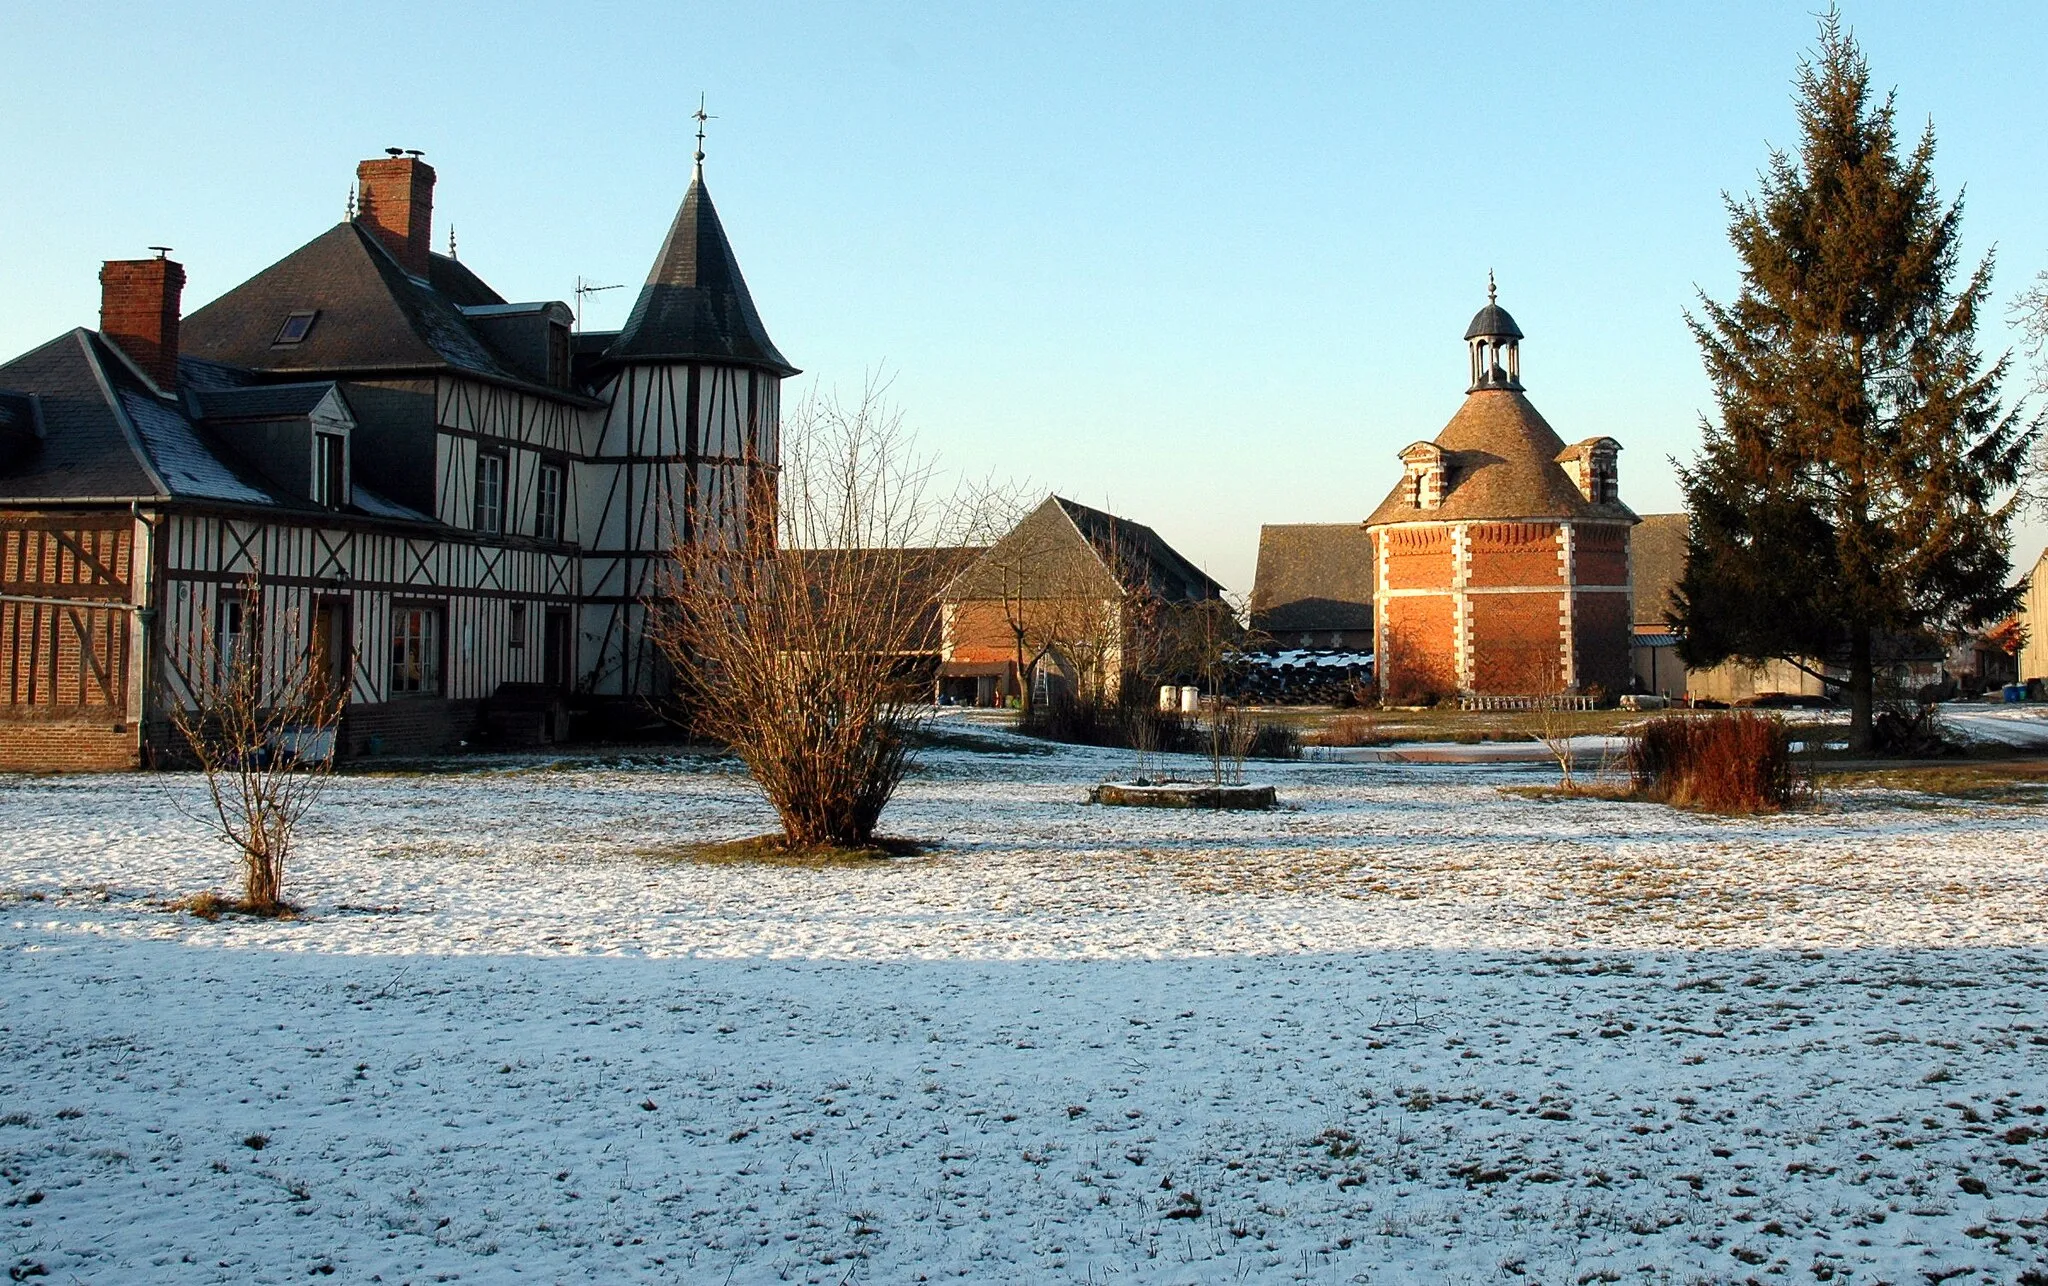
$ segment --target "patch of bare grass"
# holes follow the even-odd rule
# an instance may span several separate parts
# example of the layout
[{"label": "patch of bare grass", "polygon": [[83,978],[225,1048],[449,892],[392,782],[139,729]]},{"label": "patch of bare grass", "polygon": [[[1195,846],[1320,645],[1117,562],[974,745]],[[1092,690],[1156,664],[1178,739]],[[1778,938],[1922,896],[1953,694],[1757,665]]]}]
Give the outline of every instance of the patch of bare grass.
[{"label": "patch of bare grass", "polygon": [[1513,786],[1500,788],[1502,794],[1545,802],[1559,802],[1592,799],[1625,802],[1654,802],[1628,782],[1606,781],[1584,782],[1575,780],[1571,785],[1556,784],[1540,786]]},{"label": "patch of bare grass", "polygon": [[1898,790],[1972,802],[2038,804],[2048,800],[2048,759],[1994,761],[1962,764],[1948,763],[1827,771],[1824,783],[1831,788]]},{"label": "patch of bare grass", "polygon": [[1300,734],[1300,744],[1330,747],[1360,747],[1378,744],[1384,740],[1377,719],[1370,714],[1358,713],[1339,714],[1317,728]]},{"label": "patch of bare grass", "polygon": [[276,901],[260,904],[244,899],[227,898],[212,890],[167,903],[169,910],[191,914],[198,919],[215,922],[225,915],[240,915],[255,918],[288,920],[299,918],[303,910],[293,904]]},{"label": "patch of bare grass", "polygon": [[928,846],[902,838],[877,837],[867,845],[845,847],[830,845],[792,845],[779,833],[723,842],[684,844],[640,851],[640,856],[656,860],[686,862],[710,865],[752,865],[815,869],[871,867],[895,858],[915,856],[928,851]]}]

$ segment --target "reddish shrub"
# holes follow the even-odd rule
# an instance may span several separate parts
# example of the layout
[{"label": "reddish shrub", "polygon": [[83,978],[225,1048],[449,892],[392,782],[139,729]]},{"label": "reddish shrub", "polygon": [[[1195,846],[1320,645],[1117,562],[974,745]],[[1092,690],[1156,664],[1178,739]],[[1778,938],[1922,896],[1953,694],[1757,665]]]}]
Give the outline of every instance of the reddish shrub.
[{"label": "reddish shrub", "polygon": [[1629,740],[1628,767],[1637,792],[1679,806],[1729,813],[1776,811],[1801,801],[1809,791],[1792,758],[1790,730],[1780,717],[1744,711],[1702,717],[1677,715],[1652,720]]}]

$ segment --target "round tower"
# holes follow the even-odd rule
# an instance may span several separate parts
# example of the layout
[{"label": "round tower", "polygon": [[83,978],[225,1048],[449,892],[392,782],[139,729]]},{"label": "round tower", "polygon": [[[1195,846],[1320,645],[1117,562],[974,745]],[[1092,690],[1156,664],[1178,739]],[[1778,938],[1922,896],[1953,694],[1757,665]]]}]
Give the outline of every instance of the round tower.
[{"label": "round tower", "polygon": [[598,695],[646,696],[663,690],[667,669],[643,627],[644,602],[659,590],[659,571],[679,541],[774,541],[780,461],[780,383],[797,372],[770,340],[704,182],[701,128],[693,175],[674,220],[623,328],[613,336],[585,336],[605,344],[591,359],[597,396],[606,404],[588,464],[579,467],[581,511],[595,524],[586,545],[584,633],[596,655],[589,688]]}]

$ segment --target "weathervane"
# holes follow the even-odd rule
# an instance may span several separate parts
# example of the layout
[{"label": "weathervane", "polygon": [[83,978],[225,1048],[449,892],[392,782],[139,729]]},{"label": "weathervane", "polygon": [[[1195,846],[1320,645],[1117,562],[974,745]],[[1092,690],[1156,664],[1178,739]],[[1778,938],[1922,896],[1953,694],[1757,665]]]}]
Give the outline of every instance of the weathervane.
[{"label": "weathervane", "polygon": [[697,121],[695,162],[700,171],[705,156],[703,147],[705,136],[705,123],[711,119],[718,119],[715,115],[707,114],[705,107],[705,96],[701,91],[699,107],[691,116]]}]

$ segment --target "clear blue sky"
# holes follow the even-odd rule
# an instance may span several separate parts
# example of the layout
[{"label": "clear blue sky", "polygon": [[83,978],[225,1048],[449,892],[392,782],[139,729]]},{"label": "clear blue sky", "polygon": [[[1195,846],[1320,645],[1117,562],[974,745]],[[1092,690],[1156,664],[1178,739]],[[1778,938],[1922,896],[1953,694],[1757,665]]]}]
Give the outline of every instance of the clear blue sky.
[{"label": "clear blue sky", "polygon": [[[1816,29],[1811,4],[1450,6],[510,4],[11,5],[0,19],[0,144],[11,165],[0,195],[0,355],[96,319],[98,262],[168,243],[188,268],[195,307],[338,220],[356,161],[389,145],[422,148],[439,172],[436,244],[456,225],[462,257],[510,298],[566,298],[577,275],[638,285],[686,183],[697,92],[710,95],[709,183],[772,336],[810,380],[849,389],[880,364],[924,441],[965,472],[1009,474],[1150,524],[1235,590],[1250,590],[1259,523],[1358,520],[1392,487],[1398,448],[1440,430],[1463,396],[1463,333],[1492,268],[1522,328],[1529,394],[1567,441],[1604,433],[1623,441],[1623,496],[1642,513],[1678,507],[1670,457],[1690,454],[1708,395],[1682,315],[1696,286],[1725,297],[1735,281],[1720,193],[1749,191],[1769,145],[1795,141],[1790,80]],[[2037,6],[1850,3],[1844,12],[1911,130],[1933,119],[1944,193],[1967,186],[1966,243],[2001,253],[1990,351],[2010,346],[2003,303],[2048,262],[2048,136],[2036,123],[2045,42]],[[589,324],[617,325],[633,290],[595,297]],[[2030,526],[2018,552],[2030,565],[2044,532]]]}]

